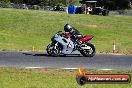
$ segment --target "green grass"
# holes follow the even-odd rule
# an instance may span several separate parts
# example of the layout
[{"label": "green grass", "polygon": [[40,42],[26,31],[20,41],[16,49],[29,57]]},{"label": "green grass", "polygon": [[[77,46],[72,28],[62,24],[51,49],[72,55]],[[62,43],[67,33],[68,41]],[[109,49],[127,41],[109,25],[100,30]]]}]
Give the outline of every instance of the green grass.
[{"label": "green grass", "polygon": [[63,28],[64,24],[68,23],[70,24],[79,30],[82,34],[87,35],[94,35],[94,37],[92,41],[91,42],[95,44],[98,53],[109,52],[113,51],[112,50],[112,42],[116,40],[116,49],[120,52],[128,53],[132,53],[132,17],[130,16],[105,16],[100,16],[81,14],[72,15],[70,14],[56,12],[40,11],[24,10],[8,9],[4,9],[0,8],[0,50],[26,50],[30,51],[33,45],[34,45],[36,50],[39,51],[45,51],[46,46],[50,43],[50,39],[54,34],[55,32],[59,31],[63,31]]},{"label": "green grass", "polygon": [[[79,87],[84,88],[132,88],[132,83],[126,84],[87,84],[83,86],[78,85],[76,81],[76,77],[77,71],[73,70],[67,70],[45,69],[22,69],[6,68],[0,68],[0,88],[81,88]],[[87,73],[93,74],[91,73],[96,73],[96,74],[100,72],[101,73],[106,74],[110,73],[115,74],[131,74],[132,76],[132,72],[130,71],[95,71],[89,70]]]}]

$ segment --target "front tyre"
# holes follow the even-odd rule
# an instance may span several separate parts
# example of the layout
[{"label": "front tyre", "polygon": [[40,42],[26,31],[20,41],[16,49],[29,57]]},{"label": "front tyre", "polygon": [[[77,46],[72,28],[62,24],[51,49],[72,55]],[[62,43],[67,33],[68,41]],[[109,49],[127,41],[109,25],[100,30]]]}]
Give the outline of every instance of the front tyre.
[{"label": "front tyre", "polygon": [[54,44],[53,45],[52,43],[48,45],[46,50],[49,55],[52,56],[59,56],[61,52],[61,48],[57,46],[55,49]]},{"label": "front tyre", "polygon": [[46,49],[46,50],[49,56],[50,55],[51,57],[52,53],[53,45],[51,44],[49,44]]},{"label": "front tyre", "polygon": [[95,54],[96,53],[94,45],[90,43],[85,44],[90,48],[88,49],[81,49],[80,52],[83,56],[88,57],[93,57]]}]

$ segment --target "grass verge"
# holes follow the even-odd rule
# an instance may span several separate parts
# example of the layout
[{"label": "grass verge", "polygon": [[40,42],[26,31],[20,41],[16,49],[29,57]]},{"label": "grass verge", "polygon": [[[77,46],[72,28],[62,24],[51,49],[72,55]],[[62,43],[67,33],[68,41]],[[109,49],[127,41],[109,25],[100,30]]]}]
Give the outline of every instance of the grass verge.
[{"label": "grass verge", "polygon": [[50,38],[54,35],[54,33],[61,30],[63,31],[63,26],[67,23],[71,24],[73,26],[79,30],[82,34],[86,35],[90,34],[95,36],[92,41],[96,46],[97,52],[98,53],[107,53],[112,52],[112,44],[114,40],[116,43],[116,48],[117,52],[122,53],[132,53],[132,17],[130,16],[105,16],[107,17],[102,16],[79,14],[73,15],[64,13],[47,11],[24,10],[8,9],[4,9],[0,8],[0,50],[27,50],[27,51],[31,50],[32,46],[34,45],[36,50],[39,51],[44,51],[46,47],[50,42]]},{"label": "grass verge", "polygon": [[[80,88],[80,85],[78,85],[76,81],[76,77],[77,71],[73,70],[64,70],[48,69],[22,69],[6,68],[0,68],[0,88],[32,88]],[[130,84],[87,84],[83,86],[81,86],[81,88],[132,88],[132,83],[128,83]],[[100,71],[90,70],[86,73],[93,74],[93,73],[100,74],[131,74],[132,76],[132,72],[130,71]]]}]

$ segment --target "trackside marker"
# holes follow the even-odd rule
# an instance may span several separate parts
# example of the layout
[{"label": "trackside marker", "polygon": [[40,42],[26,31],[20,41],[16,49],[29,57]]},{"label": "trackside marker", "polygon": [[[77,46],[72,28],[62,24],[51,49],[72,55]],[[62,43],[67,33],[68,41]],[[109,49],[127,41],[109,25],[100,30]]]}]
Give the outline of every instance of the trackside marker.
[{"label": "trackside marker", "polygon": [[113,53],[115,53],[116,48],[115,41],[113,41]]},{"label": "trackside marker", "polygon": [[35,46],[33,44],[32,48],[32,52],[35,52]]},{"label": "trackside marker", "polygon": [[33,44],[32,49],[32,53],[34,56],[35,52],[35,46]]}]

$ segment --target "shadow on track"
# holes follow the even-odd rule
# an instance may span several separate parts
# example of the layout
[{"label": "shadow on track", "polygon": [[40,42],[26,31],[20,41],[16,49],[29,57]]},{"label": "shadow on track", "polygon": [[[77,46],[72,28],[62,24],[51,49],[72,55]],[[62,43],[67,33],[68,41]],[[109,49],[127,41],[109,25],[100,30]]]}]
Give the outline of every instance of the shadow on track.
[{"label": "shadow on track", "polygon": [[[37,56],[40,57],[38,56],[50,57],[54,57],[47,54],[35,53],[22,53],[25,55]],[[57,57],[84,57],[79,54],[71,54],[69,55],[62,55]]]},{"label": "shadow on track", "polygon": [[32,56],[41,56],[50,57],[48,54],[35,54]]},{"label": "shadow on track", "polygon": [[48,57],[50,55],[46,54],[34,53],[21,53],[25,55],[38,56],[44,56]]}]

